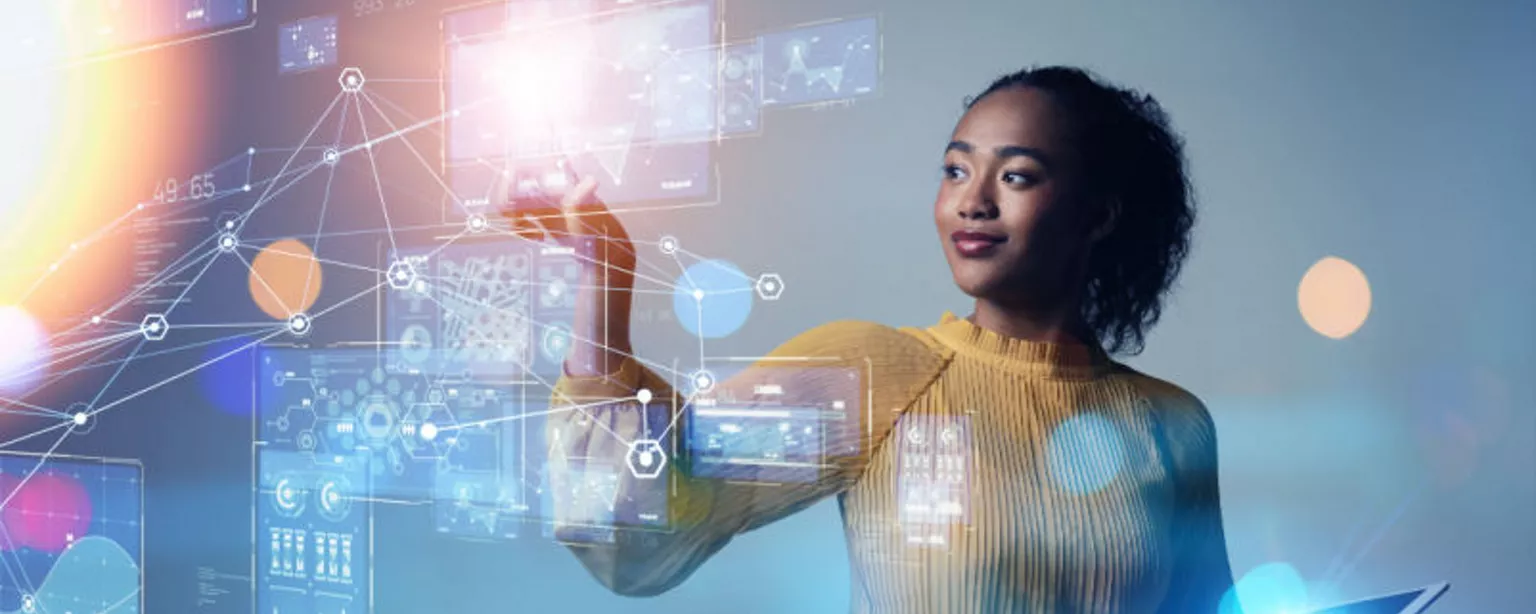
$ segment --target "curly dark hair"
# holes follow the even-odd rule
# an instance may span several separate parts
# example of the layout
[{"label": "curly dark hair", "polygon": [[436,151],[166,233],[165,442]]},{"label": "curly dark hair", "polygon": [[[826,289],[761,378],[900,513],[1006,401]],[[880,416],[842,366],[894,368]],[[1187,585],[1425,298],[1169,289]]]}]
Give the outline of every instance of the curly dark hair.
[{"label": "curly dark hair", "polygon": [[1171,128],[1166,113],[1152,95],[1111,85],[1084,69],[1063,66],[1031,67],[1000,77],[978,95],[966,99],[966,110],[993,92],[1007,88],[1032,87],[1048,93],[1069,118],[1074,139],[1094,201],[1113,208],[1116,220],[1110,232],[1092,249],[1080,315],[1083,322],[1110,354],[1139,354],[1144,348],[1145,336],[1161,316],[1164,298],[1176,281],[1190,249],[1195,210],[1193,191],[1188,178],[1182,140]]}]

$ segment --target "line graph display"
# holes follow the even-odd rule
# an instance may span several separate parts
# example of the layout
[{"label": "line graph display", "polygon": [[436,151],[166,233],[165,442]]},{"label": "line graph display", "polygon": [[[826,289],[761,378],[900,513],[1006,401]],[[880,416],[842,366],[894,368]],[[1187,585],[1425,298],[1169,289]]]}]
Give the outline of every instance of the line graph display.
[{"label": "line graph display", "polygon": [[764,105],[790,105],[846,99],[874,94],[878,91],[881,49],[878,22],[874,16],[815,25],[760,36],[764,81],[762,99]]},{"label": "line graph display", "polygon": [[142,528],[142,467],[135,462],[50,455],[46,457],[8,452],[0,454],[0,500],[5,502],[0,513],[0,600],[0,612],[31,614],[49,612],[141,612]]}]

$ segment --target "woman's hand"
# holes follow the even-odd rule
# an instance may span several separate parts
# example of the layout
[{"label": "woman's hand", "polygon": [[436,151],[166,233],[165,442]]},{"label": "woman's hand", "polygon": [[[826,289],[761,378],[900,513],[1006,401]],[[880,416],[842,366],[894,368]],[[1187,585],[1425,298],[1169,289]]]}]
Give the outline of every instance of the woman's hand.
[{"label": "woman's hand", "polygon": [[596,196],[597,180],[589,176],[576,183],[553,208],[544,201],[514,201],[503,214],[513,219],[513,231],[526,238],[546,238],[575,248],[584,265],[582,280],[578,286],[575,313],[571,324],[572,336],[564,367],[567,374],[577,376],[605,375],[614,372],[631,350],[629,325],[636,258],[634,248],[623,225]]}]

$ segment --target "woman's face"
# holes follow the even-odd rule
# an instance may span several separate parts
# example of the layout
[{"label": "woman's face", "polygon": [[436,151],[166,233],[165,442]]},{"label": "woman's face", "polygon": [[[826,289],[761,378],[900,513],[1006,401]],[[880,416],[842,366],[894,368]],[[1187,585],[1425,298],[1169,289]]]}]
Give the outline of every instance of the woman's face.
[{"label": "woman's face", "polygon": [[956,284],[970,296],[1006,305],[1043,308],[1056,307],[1076,289],[1087,252],[1086,229],[1081,220],[1086,207],[1077,206],[1079,164],[1070,142],[1064,118],[1046,92],[1030,87],[1014,87],[996,91],[978,101],[960,120],[945,151],[941,183],[934,208],[936,226]]}]

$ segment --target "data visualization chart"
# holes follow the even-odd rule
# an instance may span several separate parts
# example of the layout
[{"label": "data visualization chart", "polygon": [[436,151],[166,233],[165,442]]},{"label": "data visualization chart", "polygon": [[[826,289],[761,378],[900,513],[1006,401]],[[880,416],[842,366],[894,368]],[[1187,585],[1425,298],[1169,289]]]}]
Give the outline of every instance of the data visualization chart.
[{"label": "data visualization chart", "polygon": [[878,21],[874,16],[814,25],[761,36],[763,83],[762,99],[763,105],[790,105],[846,99],[871,95],[877,93],[881,66],[881,47]]},{"label": "data visualization chart", "polygon": [[334,65],[337,60],[338,28],[338,20],[335,15],[308,18],[282,25],[279,29],[278,41],[279,59],[279,72],[285,73],[303,72],[326,66]]},{"label": "data visualization chart", "polygon": [[749,42],[726,45],[721,54],[720,79],[720,131],[722,135],[747,134],[759,132],[761,127],[762,85],[762,50],[758,40]]},{"label": "data visualization chart", "polygon": [[694,384],[695,392],[685,414],[684,431],[688,456],[694,476],[765,483],[808,482],[817,479],[828,462],[860,454],[860,373],[858,368],[815,364],[811,361],[791,361],[777,366],[722,364],[694,376],[694,382],[704,379],[721,384],[704,387]]},{"label": "data visualization chart", "polygon": [[391,288],[387,304],[388,336],[396,342],[390,351],[403,369],[424,369],[460,373],[467,377],[523,378],[553,382],[573,340],[571,324],[574,317],[576,293],[584,269],[596,257],[591,239],[550,242],[496,239],[479,241],[465,240],[453,244],[403,248],[387,273]]},{"label": "data visualization chart", "polygon": [[971,426],[968,415],[904,414],[896,426],[898,465],[898,497],[900,504],[900,522],[908,544],[921,547],[948,547],[952,542],[953,531],[970,523],[971,479]]},{"label": "data visualization chart", "polygon": [[257,612],[277,614],[344,614],[368,612],[369,593],[368,572],[371,556],[371,530],[368,497],[360,495],[359,485],[367,482],[369,457],[319,455],[275,446],[260,450],[257,461],[259,475],[256,520]]},{"label": "data visualization chart", "polygon": [[0,603],[0,612],[33,614],[51,612],[140,612],[142,603],[143,487],[141,466],[135,462],[47,455],[0,454],[0,500],[6,501],[0,516]]},{"label": "data visualization chart", "polygon": [[604,200],[613,205],[706,198],[715,190],[709,142],[717,136],[717,57],[713,0],[677,0],[638,2],[533,0],[490,5],[449,13],[444,20],[444,99],[457,113],[447,120],[446,156],[449,180],[457,199],[472,208],[476,204],[506,202],[512,195],[533,193],[557,196],[570,182],[562,161],[578,176],[596,176],[604,184]]},{"label": "data visualization chart", "polygon": [[51,3],[56,9],[48,13],[51,22],[45,25],[53,31],[39,36],[65,41],[71,57],[99,56],[131,51],[203,37],[247,27],[252,24],[256,0],[95,0]]}]

